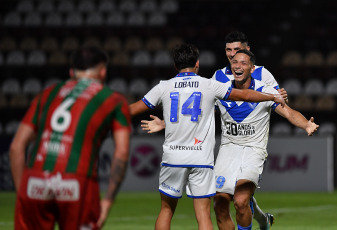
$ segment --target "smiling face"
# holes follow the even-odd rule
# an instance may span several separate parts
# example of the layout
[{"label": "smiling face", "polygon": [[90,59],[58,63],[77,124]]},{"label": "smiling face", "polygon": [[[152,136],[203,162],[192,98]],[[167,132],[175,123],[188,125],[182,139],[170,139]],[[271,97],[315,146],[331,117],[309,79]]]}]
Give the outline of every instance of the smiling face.
[{"label": "smiling face", "polygon": [[[250,78],[255,69],[255,67],[250,58],[247,54],[242,53],[238,53],[232,58],[231,65],[231,69],[234,77],[235,83],[238,86],[248,85],[247,87],[249,86],[250,82]],[[246,81],[248,83],[245,85]]]},{"label": "smiling face", "polygon": [[226,43],[226,48],[225,48],[227,59],[228,57],[228,59],[230,63],[236,53],[238,51],[243,49],[250,50],[250,47],[246,44],[248,43],[237,42],[233,42],[231,43]]}]

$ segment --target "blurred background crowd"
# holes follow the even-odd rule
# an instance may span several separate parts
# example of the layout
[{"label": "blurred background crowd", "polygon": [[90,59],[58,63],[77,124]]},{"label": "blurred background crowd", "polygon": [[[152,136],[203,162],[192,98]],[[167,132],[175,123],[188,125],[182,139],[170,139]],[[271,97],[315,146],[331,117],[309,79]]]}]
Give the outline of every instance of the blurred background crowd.
[{"label": "blurred background crowd", "polygon": [[[125,94],[130,103],[138,100],[161,79],[167,79],[175,76],[176,72],[171,61],[170,50],[177,44],[182,42],[193,43],[200,49],[200,75],[210,78],[216,70],[225,67],[228,63],[225,53],[225,37],[230,31],[238,30],[247,34],[251,51],[257,56],[257,65],[265,66],[274,76],[281,87],[285,88],[289,95],[289,105],[303,113],[307,118],[314,115],[316,123],[320,124],[318,135],[336,135],[337,73],[337,2],[325,0],[321,1],[311,0],[283,1],[253,0],[180,0],[1,0],[0,13],[0,134],[4,141],[12,137],[32,98],[45,87],[55,82],[69,78],[69,57],[72,51],[81,45],[96,45],[104,49],[110,56],[108,76],[106,84],[110,87]],[[270,134],[275,135],[306,135],[300,130],[295,128],[279,116],[271,116],[271,125]],[[147,118],[148,114],[133,120],[135,136],[144,134],[139,127],[139,119]],[[7,155],[0,158],[5,162]],[[160,110],[153,114],[160,115]]]}]

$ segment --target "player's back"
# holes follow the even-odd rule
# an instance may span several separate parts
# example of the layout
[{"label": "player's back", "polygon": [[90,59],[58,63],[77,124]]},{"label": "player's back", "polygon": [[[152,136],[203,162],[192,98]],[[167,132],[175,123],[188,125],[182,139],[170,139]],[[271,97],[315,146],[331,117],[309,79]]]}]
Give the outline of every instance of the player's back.
[{"label": "player's back", "polygon": [[183,165],[213,165],[213,150],[215,142],[214,105],[216,98],[223,98],[230,93],[230,84],[224,84],[208,79],[199,76],[193,73],[179,73],[176,77],[166,81],[162,81],[152,90],[144,97],[154,103],[161,102],[163,106],[163,113],[166,126],[165,131],[165,142],[163,146],[164,153],[163,158],[163,163]]},{"label": "player's back", "polygon": [[40,170],[53,172],[56,171],[87,176],[97,176],[97,164],[98,152],[102,140],[109,130],[116,129],[124,126],[128,127],[129,121],[128,113],[123,113],[123,109],[127,108],[127,102],[123,96],[105,87],[97,81],[88,79],[82,79],[80,80],[71,80],[57,84],[43,91],[33,102],[23,121],[25,123],[30,125],[35,129],[37,137],[37,141],[31,151],[28,160],[28,167],[34,170]]}]

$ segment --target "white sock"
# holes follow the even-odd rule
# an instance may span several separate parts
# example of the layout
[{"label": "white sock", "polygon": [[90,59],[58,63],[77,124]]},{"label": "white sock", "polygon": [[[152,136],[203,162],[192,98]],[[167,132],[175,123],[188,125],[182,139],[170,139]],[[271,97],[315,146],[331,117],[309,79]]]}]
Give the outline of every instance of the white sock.
[{"label": "white sock", "polygon": [[254,197],[252,197],[254,212],[253,218],[259,223],[259,226],[266,226],[267,222],[267,215],[261,210],[257,204],[257,203]]}]

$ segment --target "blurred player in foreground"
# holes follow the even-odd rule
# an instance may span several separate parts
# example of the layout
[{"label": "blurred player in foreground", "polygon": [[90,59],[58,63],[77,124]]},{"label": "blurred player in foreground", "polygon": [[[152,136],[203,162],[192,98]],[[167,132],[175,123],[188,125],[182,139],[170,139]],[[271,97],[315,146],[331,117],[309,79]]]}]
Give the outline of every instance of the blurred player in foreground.
[{"label": "blurred player in foreground", "polygon": [[[258,184],[267,155],[266,148],[268,140],[270,114],[272,109],[285,118],[294,125],[305,130],[310,137],[315,132],[319,126],[315,124],[313,117],[308,121],[304,116],[286,105],[283,107],[273,102],[265,102],[257,103],[239,102],[219,100],[217,103],[221,111],[222,119],[222,126],[223,134],[219,151],[214,169],[216,177],[217,202],[222,208],[222,212],[216,212],[219,229],[235,229],[234,224],[228,228],[228,222],[226,226],[219,220],[228,219],[233,223],[230,214],[229,205],[233,197],[236,213],[236,219],[239,230],[247,229],[248,230],[252,229],[252,210],[250,206],[250,201]],[[249,50],[240,50],[234,56],[231,63],[234,76],[233,88],[244,89],[251,89],[256,91],[272,93],[278,93],[275,89],[251,77],[251,75],[254,71],[255,56]],[[143,127],[151,132],[159,130],[159,128],[154,126],[164,124],[155,117],[155,120],[144,122]]]},{"label": "blurred player in foreground", "polygon": [[131,115],[139,114],[153,108],[162,103],[164,120],[166,124],[165,137],[159,182],[159,189],[161,197],[161,209],[155,225],[156,230],[170,229],[171,220],[178,202],[178,199],[182,197],[183,190],[186,185],[186,192],[188,197],[193,198],[194,208],[197,221],[199,226],[199,230],[208,230],[213,229],[210,214],[211,197],[215,195],[215,183],[213,170],[214,162],[215,127],[214,118],[214,104],[216,99],[248,101],[272,101],[284,103],[283,98],[278,94],[267,94],[249,90],[242,90],[232,89],[230,81],[225,84],[209,79],[197,75],[199,68],[199,51],[194,45],[183,44],[173,49],[173,58],[175,66],[179,73],[173,78],[166,81],[162,81],[148,92],[142,100],[130,105],[130,111]]},{"label": "blurred player in foreground", "polygon": [[[35,98],[22,121],[10,147],[10,164],[17,194],[15,214],[15,229],[21,229],[40,230],[53,229],[56,221],[60,229],[64,230],[85,229],[100,229],[108,216],[108,212],[113,203],[126,171],[129,152],[130,118],[127,100],[122,95],[111,90],[102,85],[106,77],[108,59],[105,53],[96,47],[87,47],[77,50],[72,57],[72,65],[70,71],[71,79],[54,85],[46,89]],[[111,165],[111,171],[108,189],[104,198],[100,201],[98,174],[98,156],[103,137],[104,139],[110,130],[113,136],[115,149]],[[34,144],[25,161],[25,152],[29,144],[34,141]]]}]

